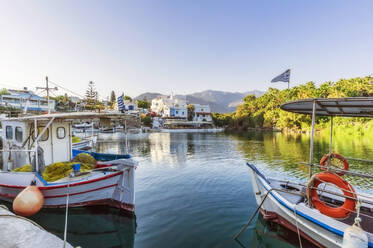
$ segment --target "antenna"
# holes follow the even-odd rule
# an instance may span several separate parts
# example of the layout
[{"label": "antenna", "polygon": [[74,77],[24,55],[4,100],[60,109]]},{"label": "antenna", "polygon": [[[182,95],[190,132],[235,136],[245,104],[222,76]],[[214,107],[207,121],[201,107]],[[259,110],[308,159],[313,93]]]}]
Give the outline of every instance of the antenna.
[{"label": "antenna", "polygon": [[37,91],[38,89],[45,90],[46,90],[47,94],[47,98],[48,110],[48,114],[50,114],[50,110],[49,95],[49,91],[55,90],[59,90],[58,89],[57,87],[51,88],[49,88],[48,83],[48,76],[46,76],[46,87],[36,87]]}]

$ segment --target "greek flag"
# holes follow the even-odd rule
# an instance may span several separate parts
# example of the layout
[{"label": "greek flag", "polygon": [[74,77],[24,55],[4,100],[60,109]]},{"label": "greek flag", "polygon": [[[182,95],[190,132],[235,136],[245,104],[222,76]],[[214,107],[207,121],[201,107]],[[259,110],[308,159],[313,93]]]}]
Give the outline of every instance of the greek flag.
[{"label": "greek flag", "polygon": [[281,74],[271,80],[271,83],[276,82],[280,82],[278,81],[285,82],[289,82],[290,78],[290,69],[287,70]]},{"label": "greek flag", "polygon": [[124,94],[123,94],[117,98],[118,110],[123,111],[125,111],[124,96]]}]

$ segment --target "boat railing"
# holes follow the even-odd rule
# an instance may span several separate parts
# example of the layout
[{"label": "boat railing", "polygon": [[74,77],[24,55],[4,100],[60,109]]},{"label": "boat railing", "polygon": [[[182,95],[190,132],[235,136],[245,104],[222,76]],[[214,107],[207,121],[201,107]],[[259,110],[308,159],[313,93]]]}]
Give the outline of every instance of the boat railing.
[{"label": "boat railing", "polygon": [[34,152],[37,150],[33,149],[31,150],[25,149],[17,149],[19,150],[15,149],[3,149],[1,150],[0,151],[1,152]]},{"label": "boat railing", "polygon": [[[336,173],[343,173],[347,175],[356,176],[366,178],[373,179],[373,175],[369,174],[362,173],[350,171],[349,170],[345,170],[333,167],[329,167],[325,170]],[[321,165],[317,164],[312,164],[305,162],[301,162],[301,164],[308,165],[312,168],[312,167],[316,167],[321,168]]]},{"label": "boat railing", "polygon": [[344,157],[348,160],[349,160],[361,162],[369,163],[373,163],[373,160],[362,159],[358,158],[354,158]]},{"label": "boat railing", "polygon": [[[287,185],[291,184],[294,185],[300,186],[311,189],[314,189],[320,192],[326,193],[340,197],[349,199],[362,202],[363,203],[370,205],[373,207],[373,198],[360,194],[361,193],[346,190],[342,190],[345,192],[352,193],[357,196],[355,197],[347,196],[341,193],[334,191],[326,189],[322,189],[317,187],[315,187],[300,183],[296,183],[284,180],[275,179],[276,181],[281,182]],[[281,193],[282,192],[286,191],[286,193],[300,195],[304,197],[308,196],[305,193],[301,192],[295,192],[290,190],[282,189]],[[277,190],[276,188],[275,191]]]}]

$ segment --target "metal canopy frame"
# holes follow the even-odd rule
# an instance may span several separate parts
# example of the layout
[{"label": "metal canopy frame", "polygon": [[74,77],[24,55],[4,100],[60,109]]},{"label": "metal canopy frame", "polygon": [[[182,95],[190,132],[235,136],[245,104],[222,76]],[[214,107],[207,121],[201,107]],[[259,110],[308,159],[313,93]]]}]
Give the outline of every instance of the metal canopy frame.
[{"label": "metal canopy frame", "polygon": [[[373,97],[351,97],[349,98],[323,98],[305,99],[294,101],[288,102],[281,105],[280,108],[285,111],[301,114],[307,114],[312,115],[311,134],[310,144],[309,169],[309,178],[311,178],[313,173],[313,156],[314,138],[315,122],[316,116],[330,116],[330,133],[329,154],[333,153],[332,152],[333,132],[333,116],[348,117],[364,117],[373,118]],[[330,159],[328,159],[328,165],[330,165]]]},{"label": "metal canopy frame", "polygon": [[348,98],[323,98],[305,99],[294,101],[288,102],[281,105],[280,108],[285,111],[301,114],[307,114],[312,115],[314,109],[312,104],[316,103],[315,115],[320,116],[332,116],[355,117],[368,117],[373,118],[373,97],[350,97]]}]

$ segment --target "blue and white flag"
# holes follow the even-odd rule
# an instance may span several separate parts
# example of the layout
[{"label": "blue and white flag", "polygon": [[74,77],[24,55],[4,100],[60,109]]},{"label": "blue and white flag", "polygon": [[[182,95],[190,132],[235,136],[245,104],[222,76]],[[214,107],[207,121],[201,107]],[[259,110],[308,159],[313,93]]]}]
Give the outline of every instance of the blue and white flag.
[{"label": "blue and white flag", "polygon": [[124,94],[123,94],[117,98],[118,110],[123,111],[125,111],[124,96]]},{"label": "blue and white flag", "polygon": [[278,81],[285,82],[289,82],[290,78],[290,69],[287,70],[281,74],[271,80],[271,83],[276,82],[280,82]]}]

